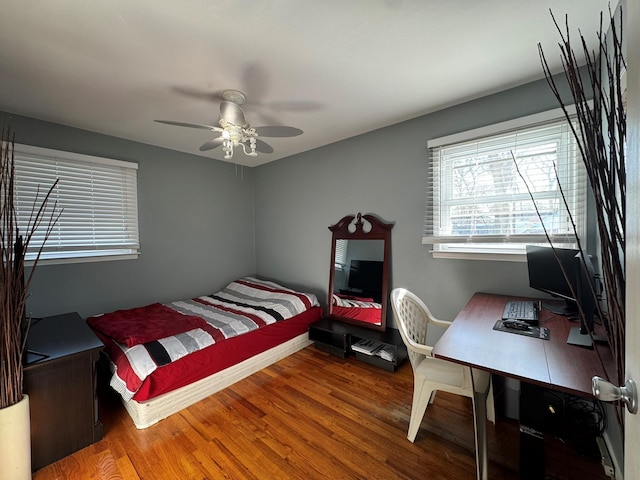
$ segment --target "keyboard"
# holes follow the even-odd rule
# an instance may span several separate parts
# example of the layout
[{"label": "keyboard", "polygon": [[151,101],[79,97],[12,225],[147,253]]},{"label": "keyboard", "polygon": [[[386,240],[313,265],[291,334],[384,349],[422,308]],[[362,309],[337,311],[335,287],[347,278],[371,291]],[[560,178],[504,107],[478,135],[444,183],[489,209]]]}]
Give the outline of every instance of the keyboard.
[{"label": "keyboard", "polygon": [[507,301],[503,312],[502,319],[513,319],[522,320],[532,325],[537,325],[539,321],[539,310],[537,301]]}]

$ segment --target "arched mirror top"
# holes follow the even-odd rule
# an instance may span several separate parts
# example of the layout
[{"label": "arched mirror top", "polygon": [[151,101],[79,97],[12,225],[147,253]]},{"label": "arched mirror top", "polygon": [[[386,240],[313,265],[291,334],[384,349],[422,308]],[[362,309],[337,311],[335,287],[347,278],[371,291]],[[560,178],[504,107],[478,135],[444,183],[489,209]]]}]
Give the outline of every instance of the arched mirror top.
[{"label": "arched mirror top", "polygon": [[390,240],[390,232],[394,225],[393,223],[386,223],[373,214],[365,214],[357,213],[357,215],[348,215],[344,217],[337,223],[329,228],[333,233],[333,239],[377,239]]},{"label": "arched mirror top", "polygon": [[328,307],[328,316],[333,319],[359,325],[366,328],[384,331],[386,327],[386,318],[388,299],[388,277],[390,269],[390,250],[391,230],[394,225],[383,221],[375,215],[358,213],[357,215],[348,215],[329,228],[332,232],[332,239]]}]

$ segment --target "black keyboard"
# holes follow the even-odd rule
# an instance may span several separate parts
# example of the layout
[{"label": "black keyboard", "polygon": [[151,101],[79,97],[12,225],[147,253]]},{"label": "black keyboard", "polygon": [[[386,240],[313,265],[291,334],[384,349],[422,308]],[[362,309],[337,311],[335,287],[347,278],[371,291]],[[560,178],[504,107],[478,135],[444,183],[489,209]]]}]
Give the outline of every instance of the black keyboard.
[{"label": "black keyboard", "polygon": [[537,325],[539,321],[539,310],[537,301],[508,301],[505,306],[502,317],[502,319],[516,319],[525,321],[533,325]]}]

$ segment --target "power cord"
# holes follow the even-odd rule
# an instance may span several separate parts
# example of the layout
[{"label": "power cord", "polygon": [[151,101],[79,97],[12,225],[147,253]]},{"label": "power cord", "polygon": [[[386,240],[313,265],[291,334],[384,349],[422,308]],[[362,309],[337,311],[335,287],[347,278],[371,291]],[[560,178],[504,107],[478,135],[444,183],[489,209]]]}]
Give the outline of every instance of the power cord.
[{"label": "power cord", "polygon": [[563,439],[575,449],[580,454],[594,458],[601,458],[595,439],[603,434],[606,429],[606,417],[603,406],[599,401],[580,398],[569,394],[552,391],[548,391],[544,394],[547,405],[547,415],[554,420],[545,423],[552,428],[550,432]]}]

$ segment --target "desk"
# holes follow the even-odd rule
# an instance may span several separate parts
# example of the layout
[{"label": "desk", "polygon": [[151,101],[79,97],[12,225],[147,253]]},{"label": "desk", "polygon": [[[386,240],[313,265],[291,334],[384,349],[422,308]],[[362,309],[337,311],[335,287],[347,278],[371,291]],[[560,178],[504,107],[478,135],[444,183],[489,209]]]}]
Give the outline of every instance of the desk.
[{"label": "desk", "polygon": [[[551,336],[549,341],[516,334],[492,330],[496,322],[501,317],[506,301],[520,298],[476,292],[433,348],[433,356],[440,358],[477,369],[521,380],[520,478],[544,478],[544,447],[540,422],[541,412],[534,411],[543,406],[536,403],[535,399],[540,388],[556,390],[578,396],[592,398],[591,379],[595,374],[607,378],[603,364],[609,372],[614,372],[613,361],[609,348],[603,344],[597,347],[603,361],[599,360],[595,350],[566,344],[566,340],[572,324],[564,317],[542,310],[540,314],[540,325],[550,329]],[[487,462],[486,450],[480,462]],[[486,428],[475,429],[486,434]]]}]

